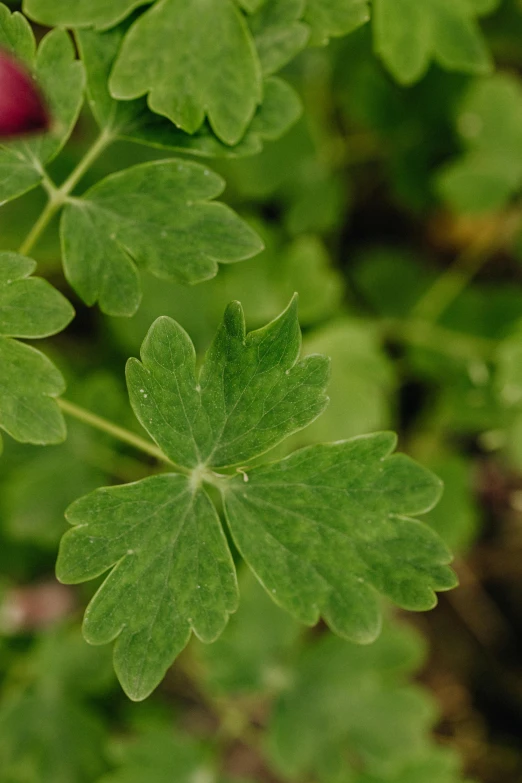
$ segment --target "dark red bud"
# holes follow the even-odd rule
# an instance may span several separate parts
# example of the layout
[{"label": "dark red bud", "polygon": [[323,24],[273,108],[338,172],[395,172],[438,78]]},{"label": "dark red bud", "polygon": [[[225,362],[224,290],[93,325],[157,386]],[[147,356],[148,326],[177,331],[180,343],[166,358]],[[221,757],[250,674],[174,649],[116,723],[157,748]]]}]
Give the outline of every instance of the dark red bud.
[{"label": "dark red bud", "polygon": [[41,93],[34,81],[23,65],[11,55],[4,51],[0,51],[0,138],[12,137],[45,131],[49,126],[49,116]]}]

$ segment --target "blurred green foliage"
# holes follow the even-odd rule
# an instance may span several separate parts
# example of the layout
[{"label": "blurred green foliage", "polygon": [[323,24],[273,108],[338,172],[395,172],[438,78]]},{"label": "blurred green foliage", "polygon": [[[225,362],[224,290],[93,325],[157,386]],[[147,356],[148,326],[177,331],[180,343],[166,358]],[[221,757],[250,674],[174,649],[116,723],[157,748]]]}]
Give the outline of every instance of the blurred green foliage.
[{"label": "blurred green foliage", "polygon": [[[74,28],[74,43],[62,29],[45,35],[36,24],[37,50],[28,23],[0,8],[0,43],[23,58],[43,86],[56,121],[45,143],[34,139],[1,145],[0,197],[0,238],[3,252],[23,247],[46,203],[39,182],[65,183],[101,131],[112,132],[111,142],[66,195],[80,198],[101,180],[132,165],[179,157],[206,163],[227,181],[222,199],[266,247],[252,259],[225,266],[213,278],[190,287],[140,271],[143,299],[132,318],[116,318],[86,307],[64,280],[57,207],[37,243],[26,251],[38,262],[37,273],[73,302],[78,316],[67,330],[43,342],[43,350],[67,381],[70,400],[142,438],[144,432],[132,417],[122,383],[125,359],[136,355],[153,320],[163,314],[176,319],[192,337],[200,362],[231,299],[243,302],[249,330],[258,328],[280,313],[295,290],[299,292],[304,353],[331,356],[330,404],[324,415],[269,455],[283,456],[300,447],[390,429],[399,431],[401,447],[444,479],[444,497],[425,519],[461,559],[481,535],[486,516],[477,491],[483,464],[492,462],[503,475],[519,477],[522,469],[522,80],[522,7],[519,0],[249,0],[216,2],[232,20],[220,38],[204,13],[210,3],[200,0],[189,24],[203,29],[197,44],[187,35],[185,61],[198,63],[193,82],[195,103],[176,107],[152,96],[155,85],[172,92],[178,70],[171,23],[161,22],[164,45],[146,29],[160,5],[169,21],[174,2],[26,0],[24,11],[31,22]],[[433,736],[442,709],[426,687],[412,681],[426,664],[426,642],[382,605],[387,619],[382,637],[368,648],[333,638],[321,625],[306,631],[268,598],[251,576],[240,570],[241,607],[212,646],[193,640],[148,705],[128,705],[114,684],[108,648],[88,647],[80,638],[81,613],[95,591],[91,586],[74,588],[72,601],[39,616],[38,589],[52,574],[67,505],[98,487],[136,481],[160,470],[152,458],[79,421],[70,421],[65,443],[47,447],[22,445],[6,436],[0,467],[0,783],[293,783],[463,783],[468,774],[491,783],[515,783],[517,773],[501,767],[496,778],[479,768],[467,743]],[[230,54],[230,70],[213,82],[215,102],[208,106],[207,86],[220,63],[198,67],[217,40]],[[91,259],[98,234],[88,224],[79,249]],[[0,341],[48,335],[54,328],[44,326],[39,335],[6,330]],[[33,399],[43,374],[31,368],[26,396]],[[7,373],[0,368],[1,407],[7,395]],[[133,64],[131,35],[145,42]],[[166,191],[161,213],[177,206]],[[151,226],[148,243],[158,244],[157,225]],[[243,72],[239,92],[229,73]],[[119,56],[119,78],[107,84]],[[108,234],[118,256],[122,240]],[[76,46],[86,69],[74,60]]]}]

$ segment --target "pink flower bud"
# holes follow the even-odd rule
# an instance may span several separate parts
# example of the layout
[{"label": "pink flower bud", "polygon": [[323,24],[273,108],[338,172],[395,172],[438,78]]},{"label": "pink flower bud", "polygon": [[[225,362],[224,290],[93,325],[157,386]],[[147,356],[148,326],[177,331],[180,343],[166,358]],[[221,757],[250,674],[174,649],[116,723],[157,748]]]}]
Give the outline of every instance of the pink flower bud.
[{"label": "pink flower bud", "polygon": [[49,116],[42,96],[36,84],[24,66],[11,55],[4,51],[0,51],[0,138],[13,137],[26,134],[45,131],[49,125]]}]

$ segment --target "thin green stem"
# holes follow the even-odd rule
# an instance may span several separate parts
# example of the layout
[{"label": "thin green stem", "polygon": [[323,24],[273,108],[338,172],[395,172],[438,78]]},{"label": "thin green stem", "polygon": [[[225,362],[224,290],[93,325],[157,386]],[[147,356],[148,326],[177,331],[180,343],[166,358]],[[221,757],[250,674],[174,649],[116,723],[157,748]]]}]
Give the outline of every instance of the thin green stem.
[{"label": "thin green stem", "polygon": [[113,141],[115,137],[110,130],[104,129],[100,134],[69,176],[60,187],[58,192],[62,194],[65,199],[74,189],[78,183],[98,158]]},{"label": "thin green stem", "polygon": [[32,249],[49,224],[61,205],[61,201],[57,200],[50,196],[49,200],[37,220],[20,246],[18,252],[22,255],[27,255]]},{"label": "thin green stem", "polygon": [[490,358],[498,344],[495,340],[476,336],[454,331],[428,321],[417,319],[385,319],[379,323],[385,336],[404,343],[432,349],[440,353],[459,359],[467,360],[477,357],[486,360]]},{"label": "thin green stem", "polygon": [[57,188],[44,171],[42,185],[50,197],[41,214],[22,243],[19,249],[20,254],[25,255],[30,252],[47,227],[54,216],[65,202],[78,183],[94,162],[111,143],[115,137],[109,131],[103,130],[70,175],[61,186]]},{"label": "thin green stem", "polygon": [[106,433],[118,440],[155,458],[160,461],[168,463],[171,468],[187,475],[191,475],[191,471],[181,466],[176,465],[156,446],[152,443],[128,430],[117,425],[112,422],[93,413],[65,399],[61,398],[56,401],[63,412],[87,425]]},{"label": "thin green stem", "polygon": [[427,323],[432,323],[438,320],[448,307],[463,291],[496,251],[502,248],[519,228],[522,221],[521,207],[501,218],[498,226],[493,231],[489,225],[465,251],[458,256],[452,266],[443,274],[434,283],[420,299],[411,312],[411,316]]}]

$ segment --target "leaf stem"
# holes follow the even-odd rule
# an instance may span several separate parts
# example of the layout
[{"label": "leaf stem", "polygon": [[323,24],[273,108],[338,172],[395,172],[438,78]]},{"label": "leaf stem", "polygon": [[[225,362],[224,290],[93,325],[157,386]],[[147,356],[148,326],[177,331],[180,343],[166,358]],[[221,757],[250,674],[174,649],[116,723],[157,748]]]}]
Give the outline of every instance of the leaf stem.
[{"label": "leaf stem", "polygon": [[417,319],[398,319],[390,318],[381,320],[379,325],[384,335],[399,342],[431,349],[440,353],[462,360],[478,357],[487,360],[492,356],[498,344],[497,340],[459,332],[438,325],[429,321]]},{"label": "leaf stem", "polygon": [[504,245],[520,227],[522,220],[521,208],[519,207],[501,218],[499,223],[494,226],[488,225],[464,251],[458,255],[451,267],[441,275],[416,304],[410,315],[426,323],[432,323],[438,320],[448,307],[462,292],[497,250],[501,249]]},{"label": "leaf stem", "polygon": [[48,225],[61,205],[61,201],[60,203],[51,196],[43,210],[19,248],[18,252],[22,255],[27,255],[31,250],[45,230]]},{"label": "leaf stem", "polygon": [[56,187],[44,171],[42,184],[49,196],[48,202],[20,247],[18,252],[23,255],[28,254],[32,249],[56,213],[65,202],[72,191],[94,162],[111,143],[114,139],[114,135],[109,130],[105,129],[100,134],[72,172],[61,186]]},{"label": "leaf stem", "polygon": [[121,427],[106,419],[101,417],[82,407],[60,397],[57,402],[63,412],[74,418],[123,442],[155,458],[156,459],[167,463],[178,472],[191,475],[191,471],[181,466],[176,465],[154,444],[124,428]]},{"label": "leaf stem", "polygon": [[62,194],[65,199],[73,190],[81,179],[97,159],[114,140],[114,134],[107,128],[102,131],[75,168],[57,191]]}]

